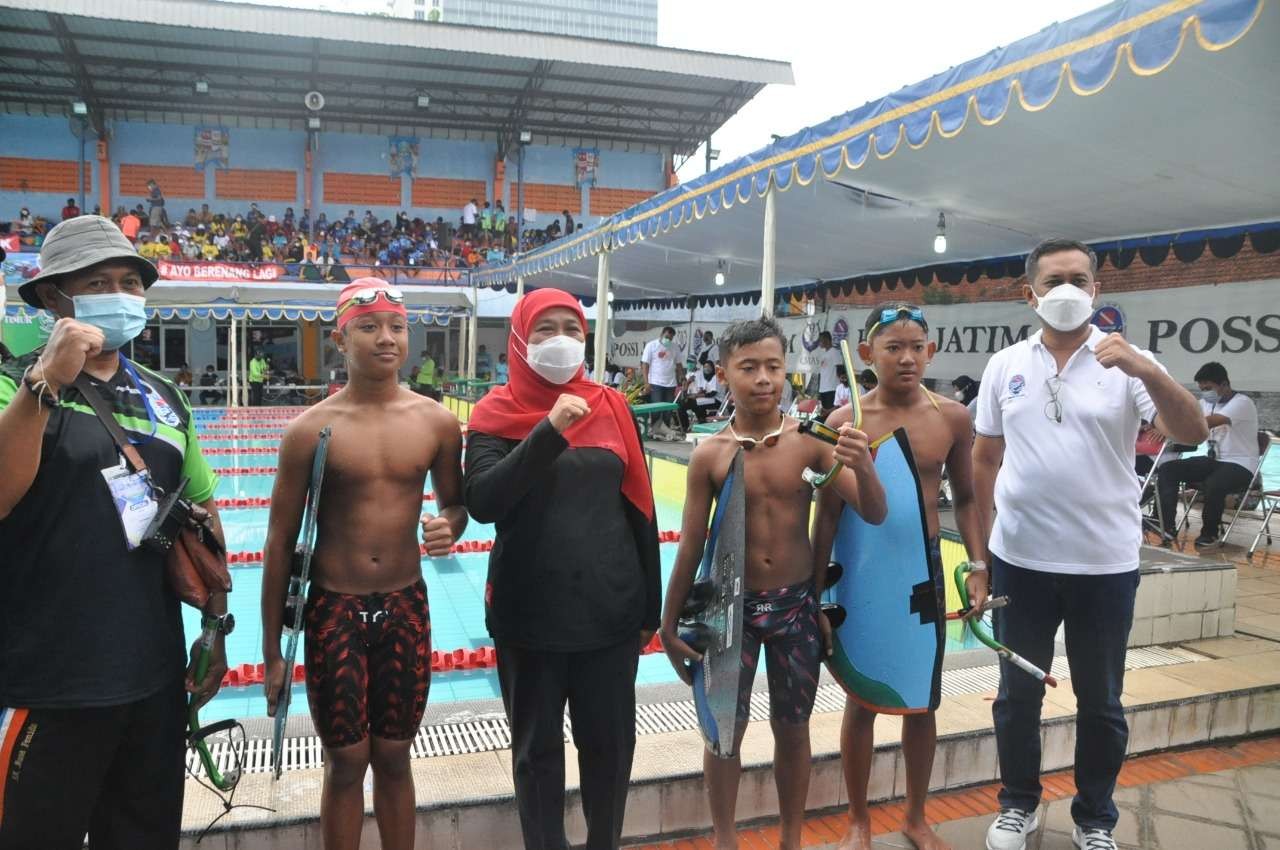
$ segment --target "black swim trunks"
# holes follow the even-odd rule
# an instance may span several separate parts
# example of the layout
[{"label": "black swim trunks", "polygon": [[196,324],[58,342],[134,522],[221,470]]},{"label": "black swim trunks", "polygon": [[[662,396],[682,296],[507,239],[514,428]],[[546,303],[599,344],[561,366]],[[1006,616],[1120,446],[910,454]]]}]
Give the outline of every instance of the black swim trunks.
[{"label": "black swim trunks", "polygon": [[738,723],[743,725],[749,717],[751,691],[758,663],[760,645],[764,643],[772,719],[789,723],[804,723],[809,720],[815,700],[821,661],[822,643],[817,619],[819,607],[811,582],[764,591],[748,591],[744,596],[742,664],[737,711]]},{"label": "black swim trunks", "polygon": [[430,679],[430,621],[426,584],[421,580],[408,587],[391,593],[352,595],[329,591],[312,584],[305,614],[306,685],[312,718],[323,745],[334,748],[354,745],[371,735],[388,740],[409,740],[415,736],[425,709]]}]

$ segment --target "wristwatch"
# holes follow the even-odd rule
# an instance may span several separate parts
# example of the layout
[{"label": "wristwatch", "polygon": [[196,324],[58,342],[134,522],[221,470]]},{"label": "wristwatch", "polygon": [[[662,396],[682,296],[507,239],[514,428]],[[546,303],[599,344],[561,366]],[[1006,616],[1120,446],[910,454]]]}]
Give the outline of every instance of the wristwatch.
[{"label": "wristwatch", "polygon": [[973,560],[969,562],[970,572],[977,573],[988,571],[988,566],[985,561],[979,560]]},{"label": "wristwatch", "polygon": [[235,620],[234,615],[229,612],[221,616],[205,615],[202,619],[201,624],[203,629],[213,629],[225,636],[231,634],[235,627]]}]

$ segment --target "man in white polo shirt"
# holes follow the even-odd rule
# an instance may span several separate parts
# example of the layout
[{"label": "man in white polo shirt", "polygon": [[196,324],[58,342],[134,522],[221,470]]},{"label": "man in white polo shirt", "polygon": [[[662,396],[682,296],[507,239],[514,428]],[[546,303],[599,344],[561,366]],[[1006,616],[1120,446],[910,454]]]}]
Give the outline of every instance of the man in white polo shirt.
[{"label": "man in white polo shirt", "polygon": [[819,399],[823,411],[831,411],[835,406],[834,397],[839,384],[837,368],[843,361],[840,351],[833,347],[832,336],[829,331],[822,331],[819,338]]},{"label": "man in white polo shirt", "polygon": [[[1024,295],[1042,321],[1042,331],[992,356],[983,375],[978,400],[974,454],[975,498],[988,529],[993,593],[1010,597],[1013,604],[995,613],[996,638],[1044,670],[1051,664],[1057,627],[1063,623],[1077,711],[1073,842],[1083,850],[1111,850],[1118,813],[1111,796],[1126,752],[1128,732],[1121,705],[1125,652],[1138,580],[1141,523],[1138,480],[1133,471],[1133,452],[1140,423],[1145,418],[1180,443],[1200,443],[1208,432],[1195,398],[1173,380],[1148,352],[1134,349],[1118,334],[1106,334],[1089,324],[1097,291],[1095,254],[1083,243],[1056,239],[1042,242],[1027,256]],[[986,835],[988,850],[1021,850],[1038,825],[1042,682],[1002,661],[1000,688],[993,709],[1002,784],[1000,813]]]},{"label": "man in white polo shirt", "polygon": [[1177,496],[1180,483],[1196,482],[1204,497],[1201,532],[1195,542],[1197,549],[1213,548],[1221,544],[1221,522],[1227,494],[1240,492],[1249,486],[1261,458],[1257,439],[1258,415],[1255,403],[1247,396],[1232,389],[1227,371],[1219,362],[1208,362],[1197,371],[1194,378],[1202,394],[1200,404],[1210,432],[1209,451],[1206,455],[1170,461],[1159,468],[1158,489],[1164,541],[1172,541],[1176,527]]},{"label": "man in white polo shirt", "polygon": [[[650,402],[674,402],[677,388],[683,380],[683,354],[675,340],[675,329],[667,325],[662,330],[659,338],[646,344],[641,357],[641,362],[644,381]],[[668,426],[672,420],[670,414],[664,413],[654,418],[653,429],[655,436],[667,436]]]}]

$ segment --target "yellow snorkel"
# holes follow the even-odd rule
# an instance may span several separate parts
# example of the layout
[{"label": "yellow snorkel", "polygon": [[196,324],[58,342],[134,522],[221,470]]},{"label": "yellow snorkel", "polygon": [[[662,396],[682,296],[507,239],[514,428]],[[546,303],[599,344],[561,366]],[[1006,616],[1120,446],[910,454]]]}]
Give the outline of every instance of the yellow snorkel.
[{"label": "yellow snorkel", "polygon": [[[852,424],[855,429],[861,429],[862,413],[859,394],[852,388],[855,372],[848,340],[844,338],[839,344],[846,371],[846,376],[850,383],[853,417]],[[844,465],[838,461],[827,473],[820,473],[808,467],[802,473],[803,479],[816,489],[824,487],[836,479]],[[813,420],[807,420],[801,424],[801,431],[829,443],[834,445],[839,437],[839,432],[820,422]]]}]

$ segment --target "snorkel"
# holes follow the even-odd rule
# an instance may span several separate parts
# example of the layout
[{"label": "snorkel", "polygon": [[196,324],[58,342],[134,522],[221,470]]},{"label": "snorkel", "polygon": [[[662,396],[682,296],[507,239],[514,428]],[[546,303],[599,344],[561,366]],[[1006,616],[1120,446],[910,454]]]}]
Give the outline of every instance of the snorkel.
[{"label": "snorkel", "polygon": [[[844,465],[837,461],[827,473],[821,473],[811,468],[806,468],[802,473],[802,478],[815,489],[823,488],[836,479]],[[839,432],[820,422],[811,419],[801,423],[800,428],[801,432],[835,445],[839,437]],[[851,391],[851,403],[853,411],[852,426],[860,430],[862,422],[862,410],[858,393]],[[855,374],[852,358],[847,339],[841,339],[840,348],[846,372],[850,376]]]},{"label": "snorkel", "polygon": [[[230,768],[224,775],[218,768],[206,742],[209,736],[233,729],[238,723],[232,718],[201,728],[194,697],[189,702],[188,717],[188,744],[197,754],[211,784],[220,791],[229,791],[235,788],[241,775],[239,767]],[[213,646],[217,633],[216,627],[205,627],[201,634],[194,678],[196,685],[200,685],[207,676]]]},{"label": "snorkel", "polygon": [[[995,639],[988,630],[986,625],[981,619],[981,612],[1007,604],[1007,600],[1002,597],[997,597],[984,605],[977,615],[964,621],[977,640],[995,652],[1003,659],[1051,687],[1057,687],[1057,679],[1017,654]],[[972,571],[971,563],[966,561],[957,565],[954,571],[954,579],[962,606],[961,616],[971,608],[965,580]]]}]

